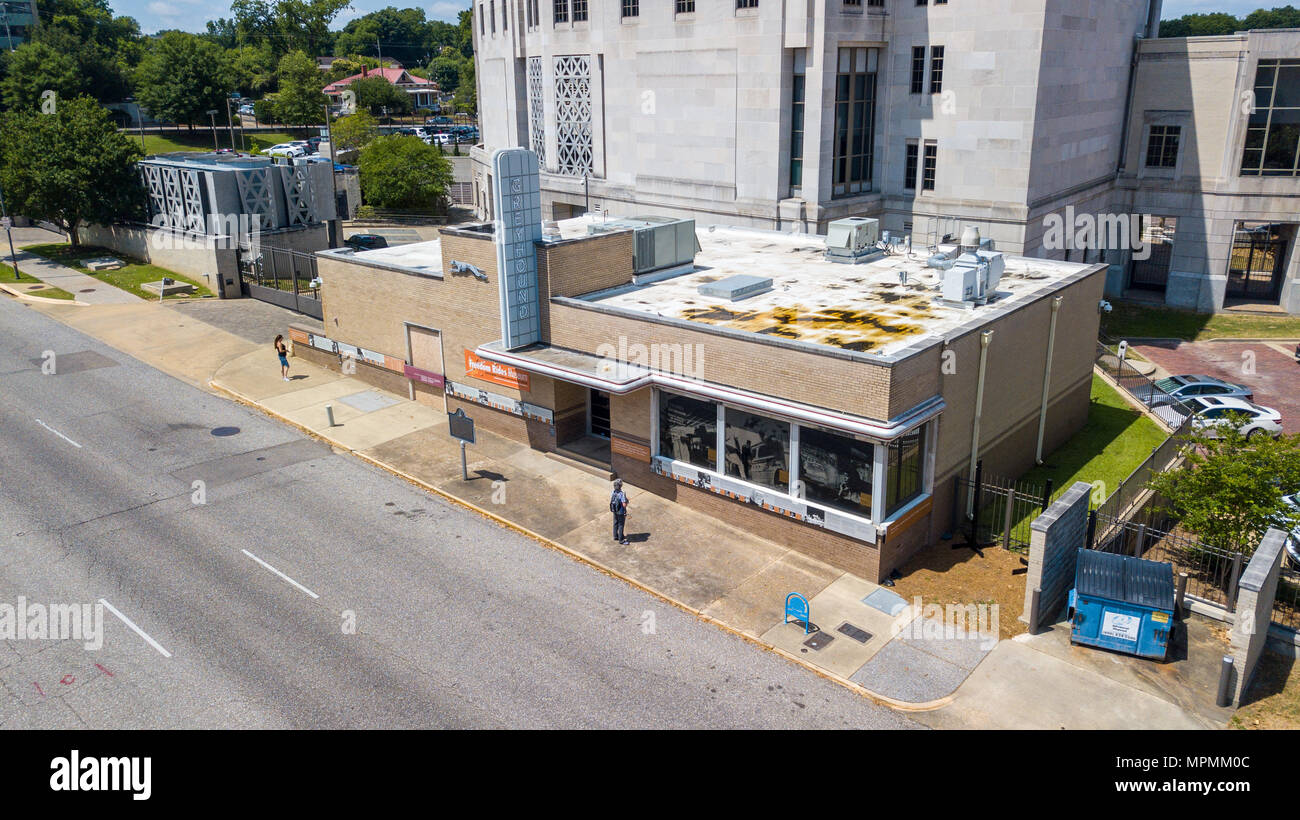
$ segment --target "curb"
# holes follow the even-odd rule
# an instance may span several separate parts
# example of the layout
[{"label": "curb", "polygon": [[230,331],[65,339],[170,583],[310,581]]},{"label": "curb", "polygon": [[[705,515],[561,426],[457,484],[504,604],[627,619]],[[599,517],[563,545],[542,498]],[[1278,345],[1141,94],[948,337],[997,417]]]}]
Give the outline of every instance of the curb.
[{"label": "curb", "polygon": [[37,296],[34,296],[11,287],[3,283],[0,283],[0,290],[12,296],[21,300],[54,305],[60,305],[89,306],[89,304],[84,302],[79,301],[74,298],[69,300]]},{"label": "curb", "polygon": [[872,691],[848,679],[830,672],[777,647],[765,643],[689,605],[553,540],[528,529],[363,453],[338,443],[317,432],[264,407],[257,402],[211,379],[209,387],[261,412],[327,443],[450,502],[474,512],[502,526],[525,536],[650,595],[707,623],[804,668],[822,678],[838,684],[875,703],[902,712],[922,712],[933,711],[948,705],[955,699],[956,691],[936,700],[919,703],[901,701]]}]

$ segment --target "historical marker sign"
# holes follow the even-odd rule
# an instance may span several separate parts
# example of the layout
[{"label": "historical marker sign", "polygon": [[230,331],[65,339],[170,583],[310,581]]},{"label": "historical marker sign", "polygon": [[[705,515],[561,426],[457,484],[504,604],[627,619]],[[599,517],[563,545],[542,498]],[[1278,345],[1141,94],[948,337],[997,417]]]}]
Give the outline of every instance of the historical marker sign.
[{"label": "historical marker sign", "polygon": [[534,152],[521,148],[497,150],[493,156],[493,199],[498,222],[495,231],[503,344],[508,350],[540,342],[540,303],[535,242],[541,239],[541,214],[538,159]]},{"label": "historical marker sign", "polygon": [[466,415],[463,409],[458,408],[456,411],[448,413],[449,432],[452,437],[462,442],[471,444],[475,444],[475,431],[474,420]]}]

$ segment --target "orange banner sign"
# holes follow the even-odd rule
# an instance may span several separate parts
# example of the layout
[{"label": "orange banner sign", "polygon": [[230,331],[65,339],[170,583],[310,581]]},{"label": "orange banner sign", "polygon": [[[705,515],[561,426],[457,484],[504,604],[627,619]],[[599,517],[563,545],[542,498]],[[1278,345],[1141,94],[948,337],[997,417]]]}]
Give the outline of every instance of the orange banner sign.
[{"label": "orange banner sign", "polygon": [[481,358],[468,349],[465,349],[465,369],[468,376],[500,385],[526,391],[530,389],[530,379],[528,373],[519,371],[513,367]]},{"label": "orange banner sign", "polygon": [[611,451],[634,459],[645,463],[649,463],[651,459],[651,454],[649,446],[630,441],[616,437],[611,437]]}]

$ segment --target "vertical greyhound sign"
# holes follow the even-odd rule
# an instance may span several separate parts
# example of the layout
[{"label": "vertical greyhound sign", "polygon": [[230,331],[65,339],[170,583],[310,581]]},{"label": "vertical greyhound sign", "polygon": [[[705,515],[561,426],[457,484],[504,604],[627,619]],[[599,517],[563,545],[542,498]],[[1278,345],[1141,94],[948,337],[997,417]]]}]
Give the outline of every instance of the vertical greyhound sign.
[{"label": "vertical greyhound sign", "polygon": [[540,341],[540,303],[535,242],[541,239],[541,215],[538,158],[532,151],[521,148],[497,150],[493,155],[493,196],[497,222],[495,231],[503,344],[506,349],[515,349]]}]

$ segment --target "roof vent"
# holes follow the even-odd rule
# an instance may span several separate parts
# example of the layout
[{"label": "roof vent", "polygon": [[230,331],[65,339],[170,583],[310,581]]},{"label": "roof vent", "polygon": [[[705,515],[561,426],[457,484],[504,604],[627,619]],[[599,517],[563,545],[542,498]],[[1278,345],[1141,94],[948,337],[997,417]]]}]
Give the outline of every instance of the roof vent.
[{"label": "roof vent", "polygon": [[877,247],[879,236],[879,221],[873,218],[852,217],[833,221],[828,224],[825,259],[834,262],[853,264],[875,261],[884,255],[884,251]]},{"label": "roof vent", "polygon": [[726,299],[734,302],[773,290],[773,279],[745,274],[736,274],[717,281],[698,285],[698,291],[700,295]]}]

